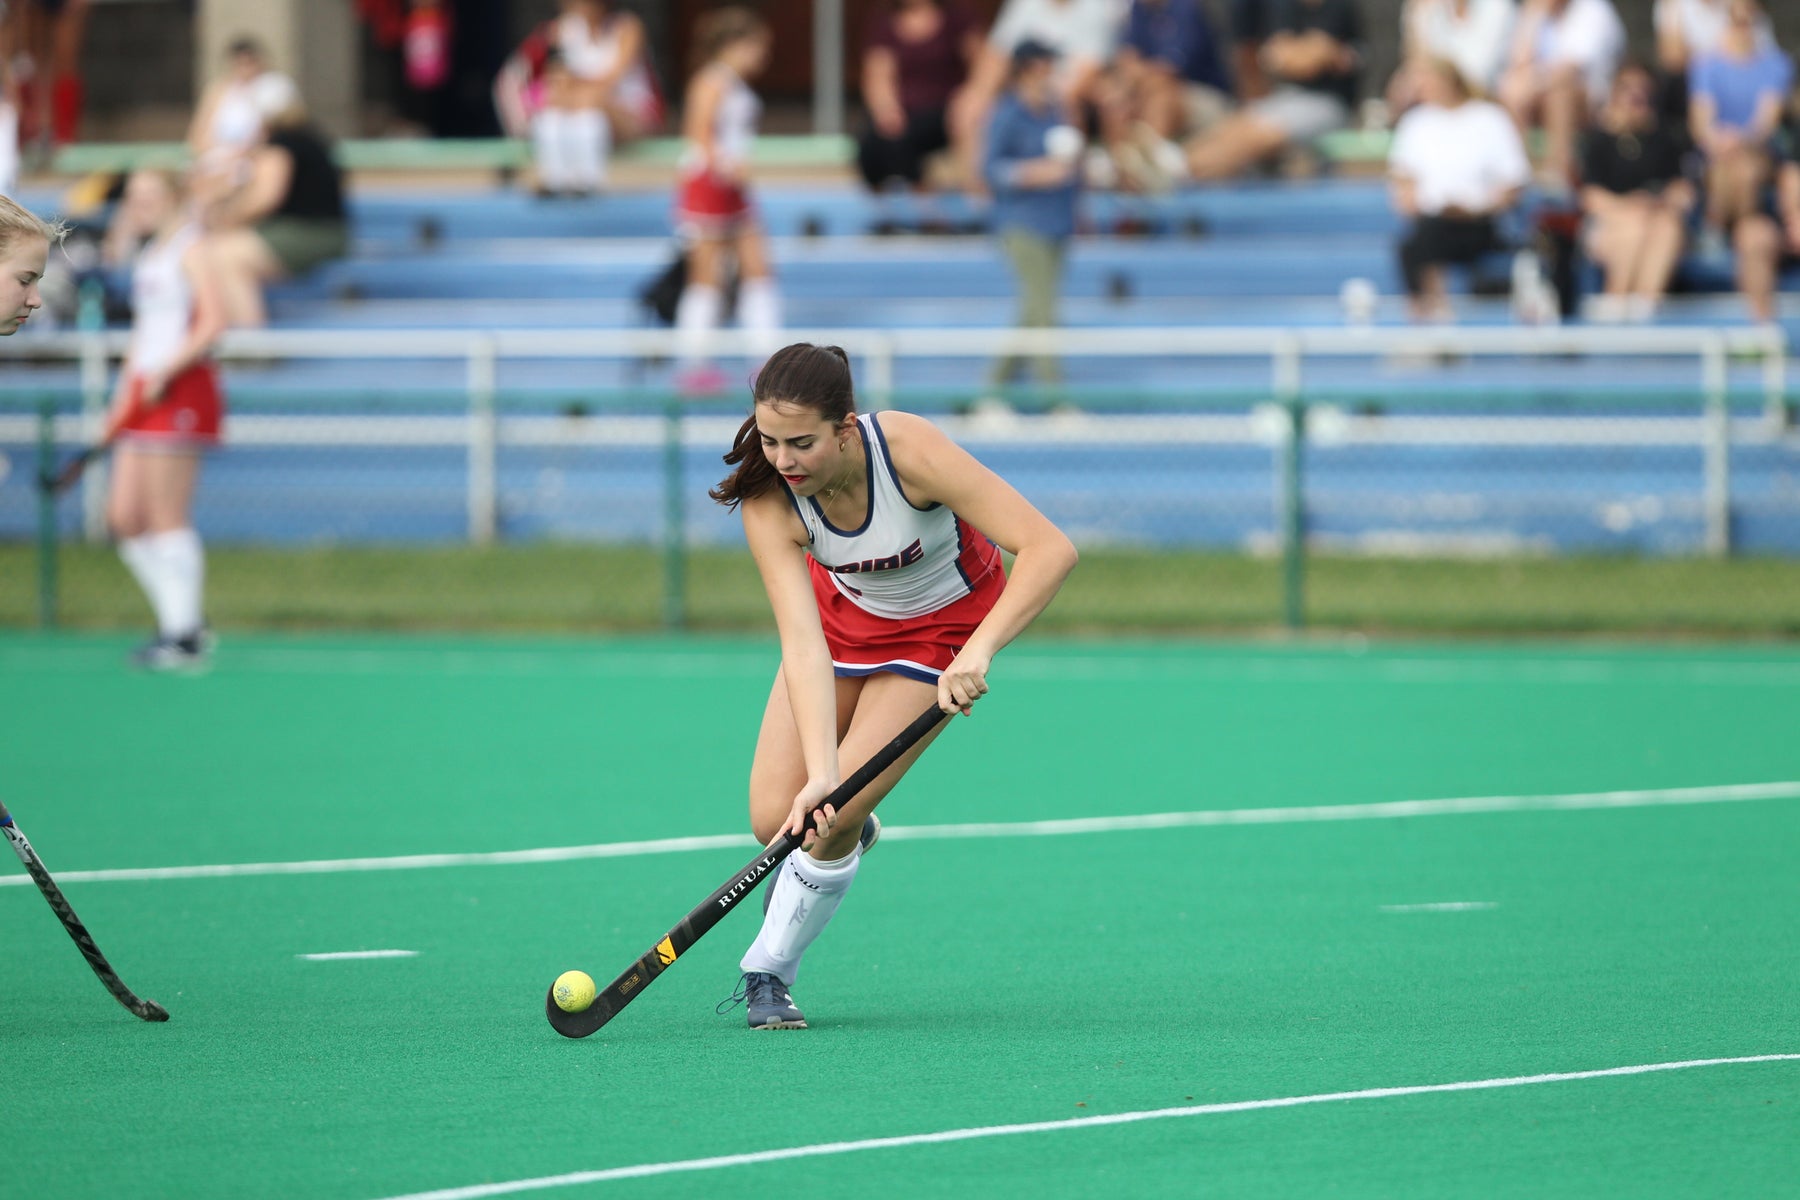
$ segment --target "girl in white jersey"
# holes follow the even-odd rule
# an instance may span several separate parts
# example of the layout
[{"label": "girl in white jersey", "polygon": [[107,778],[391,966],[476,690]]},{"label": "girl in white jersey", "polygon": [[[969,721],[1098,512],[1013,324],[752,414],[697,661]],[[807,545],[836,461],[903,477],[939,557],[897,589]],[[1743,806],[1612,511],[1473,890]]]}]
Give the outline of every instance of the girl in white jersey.
[{"label": "girl in white jersey", "polygon": [[42,304],[39,285],[45,273],[50,243],[61,238],[61,227],[44,221],[6,196],[0,194],[0,337],[16,332]]},{"label": "girl in white jersey", "polygon": [[601,0],[561,0],[559,15],[533,32],[497,75],[494,94],[499,113],[510,135],[532,139],[541,195],[585,195],[604,188],[612,148],[654,132],[663,123],[662,98],[648,64],[644,23],[638,16]]},{"label": "girl in white jersey", "polygon": [[704,340],[721,322],[728,256],[735,256],[740,281],[738,303],[742,326],[757,337],[759,355],[773,350],[782,321],[780,297],[773,278],[767,243],[748,195],[748,161],[762,105],[747,83],[765,68],[770,48],[769,28],[762,18],[740,6],[707,12],[695,29],[704,65],[689,84],[684,112],[685,149],[676,212],[677,228],[687,244],[688,278],[677,307],[675,327],[684,337],[681,384],[685,390],[700,392],[723,390],[724,376],[704,363]]},{"label": "girl in white jersey", "polygon": [[225,324],[222,303],[199,230],[184,205],[179,181],[164,172],[139,170],[127,181],[121,218],[138,237],[148,237],[133,266],[133,325],[130,346],[114,395],[111,420],[121,431],[114,455],[107,517],[121,556],[152,604],[158,635],[133,657],[138,664],[155,670],[201,665],[208,651],[202,617],[203,549],[190,517],[202,451],[219,440],[224,404],[215,368],[207,355]]},{"label": "girl in white jersey", "polygon": [[[1077,560],[1070,540],[1015,490],[924,419],[903,412],[857,415],[848,360],[842,349],[800,343],[779,350],[764,365],[754,385],[754,409],[724,460],[735,469],[710,495],[739,511],[777,623],[783,659],[765,710],[749,781],[752,831],[765,844],[784,830],[804,834],[806,809],[839,786],[842,770],[868,761],[930,703],[966,714],[987,689],[992,657],[1026,628],[1053,598]],[[805,1028],[790,994],[802,956],[837,909],[879,827],[872,812],[936,735],[933,731],[873,784],[837,810],[827,805],[816,814],[811,844],[791,855],[773,880],[763,926],[742,961],[740,990],[752,1029]],[[1001,570],[1000,548],[1016,556],[1010,580]]]}]

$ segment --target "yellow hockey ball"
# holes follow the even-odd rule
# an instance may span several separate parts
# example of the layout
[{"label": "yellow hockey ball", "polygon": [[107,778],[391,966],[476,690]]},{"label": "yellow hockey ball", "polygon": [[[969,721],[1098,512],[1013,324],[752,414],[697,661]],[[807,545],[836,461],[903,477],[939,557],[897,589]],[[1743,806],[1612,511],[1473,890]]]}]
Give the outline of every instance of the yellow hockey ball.
[{"label": "yellow hockey ball", "polygon": [[553,987],[553,996],[556,1004],[564,1011],[573,1013],[586,1010],[596,998],[597,988],[592,978],[580,970],[571,970],[558,977]]}]

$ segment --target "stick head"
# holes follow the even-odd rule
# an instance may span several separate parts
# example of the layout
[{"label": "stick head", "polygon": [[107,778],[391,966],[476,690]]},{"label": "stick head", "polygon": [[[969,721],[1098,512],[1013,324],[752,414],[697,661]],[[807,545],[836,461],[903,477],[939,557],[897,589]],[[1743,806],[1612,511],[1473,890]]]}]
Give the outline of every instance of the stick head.
[{"label": "stick head", "polygon": [[140,1000],[137,1005],[131,1007],[131,1011],[142,1020],[155,1023],[166,1022],[170,1019],[169,1013],[159,1004],[152,1000]]},{"label": "stick head", "polygon": [[587,1037],[604,1025],[618,1010],[619,1006],[608,991],[600,993],[588,1007],[577,1012],[564,1011],[557,1003],[554,983],[546,993],[545,1008],[547,1018],[554,1030],[566,1038],[577,1039]]}]

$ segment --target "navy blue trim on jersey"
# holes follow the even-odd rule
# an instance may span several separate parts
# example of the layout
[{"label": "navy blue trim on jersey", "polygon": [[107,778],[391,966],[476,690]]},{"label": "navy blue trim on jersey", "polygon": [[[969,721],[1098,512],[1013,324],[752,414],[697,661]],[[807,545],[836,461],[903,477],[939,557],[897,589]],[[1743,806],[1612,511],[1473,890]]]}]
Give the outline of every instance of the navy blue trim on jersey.
[{"label": "navy blue trim on jersey", "polygon": [[898,493],[907,504],[916,511],[930,512],[942,507],[941,502],[934,502],[927,506],[917,506],[907,496],[899,476],[883,431],[879,424],[878,415],[872,413],[869,417],[870,423],[880,444],[881,456]]},{"label": "navy blue trim on jersey", "polygon": [[807,498],[827,529],[841,537],[856,537],[866,532],[872,522],[875,505],[874,495],[872,450],[868,438],[862,437],[865,453],[865,476],[868,493],[865,517],[861,525],[853,531],[842,530],[832,524],[819,504],[816,496]]},{"label": "navy blue trim on jersey", "polygon": [[967,589],[969,594],[973,594],[975,587],[975,583],[968,575],[962,564],[961,560],[965,547],[963,534],[964,524],[961,518],[953,515],[953,526],[956,531],[957,539],[956,554],[953,562]]},{"label": "navy blue trim on jersey", "polygon": [[809,547],[815,540],[811,529],[805,520],[804,515],[799,506],[798,500],[783,479],[781,485],[807,537]]},{"label": "navy blue trim on jersey", "polygon": [[904,677],[931,684],[940,683],[940,674],[910,665],[894,662],[869,666],[843,666],[834,663],[834,676],[839,677],[866,677],[885,672],[900,675]]}]

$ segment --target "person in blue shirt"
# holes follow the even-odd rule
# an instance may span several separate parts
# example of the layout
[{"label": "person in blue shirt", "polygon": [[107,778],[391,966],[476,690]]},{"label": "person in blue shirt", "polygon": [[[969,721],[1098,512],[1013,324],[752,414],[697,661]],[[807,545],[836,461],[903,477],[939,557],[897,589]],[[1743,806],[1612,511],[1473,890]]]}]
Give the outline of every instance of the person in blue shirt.
[{"label": "person in blue shirt", "polygon": [[1794,72],[1785,53],[1758,38],[1762,14],[1755,0],[1729,0],[1726,29],[1715,50],[1698,56],[1690,66],[1689,115],[1694,142],[1706,158],[1707,223],[1721,234],[1732,234],[1741,219],[1761,211],[1774,166],[1769,147],[1780,123]]},{"label": "person in blue shirt", "polygon": [[1184,170],[1177,141],[1216,125],[1232,108],[1232,83],[1222,63],[1219,40],[1199,0],[1133,0],[1123,39],[1115,56],[1110,77],[1110,104],[1103,110],[1111,118],[1104,132],[1110,151],[1128,179],[1148,189],[1160,190]]},{"label": "person in blue shirt", "polygon": [[[1020,293],[1019,326],[1027,328],[1054,328],[1066,246],[1076,226],[1076,200],[1084,138],[1068,122],[1055,85],[1056,51],[1039,42],[1026,39],[1012,52],[1009,84],[994,107],[986,133],[983,175],[993,195],[992,222],[1016,274]],[[1006,356],[994,364],[990,382],[998,388],[1016,377],[1022,364],[1018,356]],[[1060,382],[1060,366],[1052,356],[1033,356],[1034,373],[1042,384]]]}]

